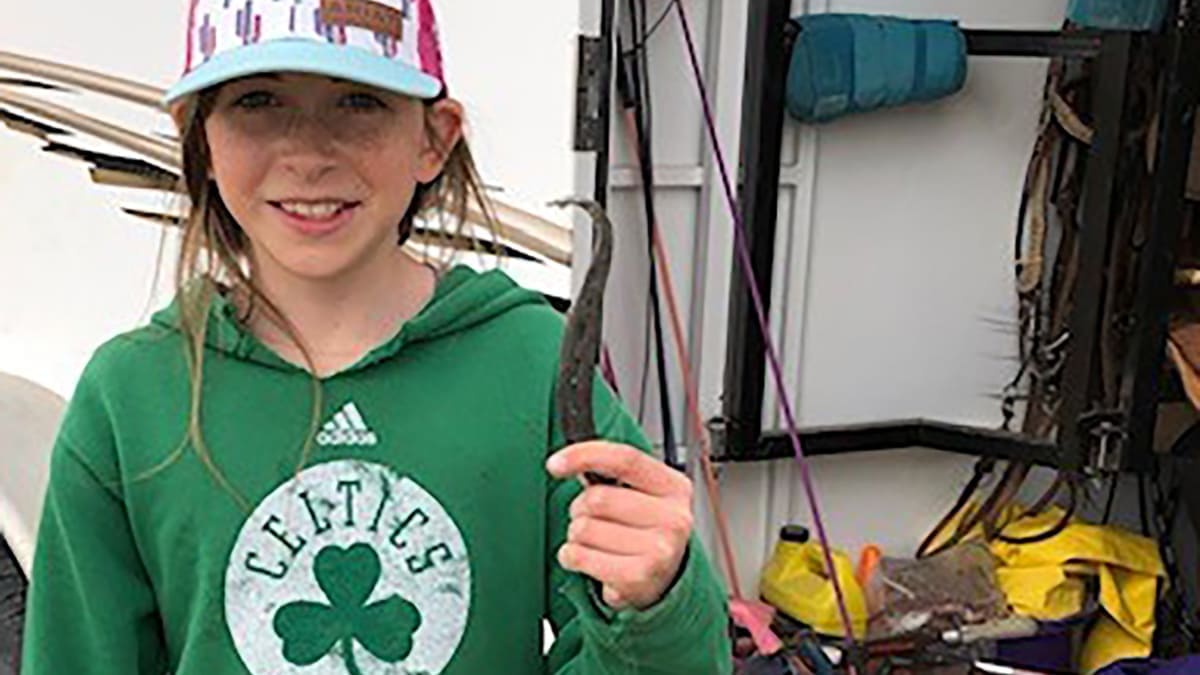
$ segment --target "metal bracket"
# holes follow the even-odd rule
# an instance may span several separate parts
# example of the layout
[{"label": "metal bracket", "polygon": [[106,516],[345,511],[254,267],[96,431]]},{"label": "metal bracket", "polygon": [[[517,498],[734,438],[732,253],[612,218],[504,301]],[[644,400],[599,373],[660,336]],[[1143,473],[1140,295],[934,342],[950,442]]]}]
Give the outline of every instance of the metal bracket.
[{"label": "metal bracket", "polygon": [[576,78],[576,104],[574,142],[574,150],[580,152],[594,152],[600,149],[604,141],[604,129],[605,121],[602,109],[602,103],[607,95],[605,72],[606,51],[604,38],[598,37],[581,36],[579,37],[578,56],[578,66]]},{"label": "metal bracket", "polygon": [[1094,431],[1099,438],[1099,442],[1092,463],[1094,468],[1103,472],[1114,472],[1119,470],[1122,464],[1121,460],[1127,435],[1122,428],[1106,422]]},{"label": "metal bracket", "polygon": [[727,456],[731,454],[728,445],[730,441],[730,437],[729,433],[730,423],[729,419],[719,415],[713,417],[706,421],[705,425],[709,435],[710,442],[714,455],[714,459]]},{"label": "metal bracket", "polygon": [[1086,436],[1094,441],[1087,447],[1087,460],[1084,468],[1088,473],[1099,474],[1120,471],[1123,465],[1122,460],[1129,438],[1125,413],[1114,410],[1095,411],[1085,416],[1080,420],[1080,425],[1086,429]]}]

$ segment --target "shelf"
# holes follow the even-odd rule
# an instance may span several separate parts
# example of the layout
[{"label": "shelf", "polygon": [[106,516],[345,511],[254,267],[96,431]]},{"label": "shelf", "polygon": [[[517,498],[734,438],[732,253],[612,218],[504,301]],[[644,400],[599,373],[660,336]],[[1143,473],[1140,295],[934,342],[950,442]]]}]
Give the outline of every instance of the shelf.
[{"label": "shelf", "polygon": [[[1079,217],[1081,266],[1068,325],[1074,337],[1065,363],[1059,437],[1055,444],[987,429],[916,420],[802,430],[801,438],[811,456],[918,446],[1080,470],[1092,466],[1096,449],[1095,419],[1117,420],[1121,468],[1136,470],[1149,460],[1158,403],[1163,394],[1178,397],[1178,385],[1162,375],[1166,315],[1184,200],[1184,188],[1192,133],[1191,114],[1197,101],[1198,79],[1190,65],[1200,59],[1194,15],[1179,17],[1175,8],[1166,34],[1147,38],[1127,32],[964,30],[968,53],[975,57],[1052,57],[1093,59],[1095,72],[1092,95],[1096,137],[1087,158],[1084,197]],[[1170,63],[1159,103],[1163,119],[1158,138],[1158,167],[1145,246],[1138,268],[1129,349],[1122,362],[1118,409],[1097,416],[1099,381],[1096,367],[1102,327],[1107,257],[1118,207],[1113,189],[1120,174],[1120,154],[1128,87],[1141,85],[1130,78],[1132,49],[1143,39],[1161,39]],[[742,187],[740,202],[756,282],[769,311],[774,263],[787,70],[797,24],[790,20],[791,0],[765,0],[751,4],[748,23],[742,127]],[[758,327],[746,278],[735,269],[731,279],[723,404],[718,454],[725,462],[754,461],[792,456],[790,443],[784,434],[761,429],[766,372],[764,339]]]},{"label": "shelf", "polygon": [[[1030,438],[1014,433],[935,421],[918,419],[876,423],[808,428],[800,430],[799,436],[805,455],[810,457],[907,448],[927,448],[977,456],[987,456],[999,459],[1027,462],[1056,467],[1061,461],[1059,448],[1054,443]],[[794,455],[789,435],[776,432],[762,436],[755,451],[738,457],[718,456],[717,462],[751,462],[790,458]]]}]

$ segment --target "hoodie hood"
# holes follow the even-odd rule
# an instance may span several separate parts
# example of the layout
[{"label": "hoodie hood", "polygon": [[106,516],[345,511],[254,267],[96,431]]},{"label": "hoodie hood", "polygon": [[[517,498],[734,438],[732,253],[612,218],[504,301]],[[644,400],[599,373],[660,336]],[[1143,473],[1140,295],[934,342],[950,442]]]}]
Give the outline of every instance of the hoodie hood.
[{"label": "hoodie hood", "polygon": [[[478,272],[464,265],[457,265],[442,274],[429,301],[396,335],[369,352],[354,365],[341,373],[363,369],[394,356],[407,345],[435,340],[467,330],[519,307],[530,305],[549,305],[543,296],[520,286],[501,270]],[[250,333],[237,317],[236,307],[223,294],[215,294],[210,308],[205,342],[209,348],[236,359],[250,361],[281,370],[298,370],[297,366],[284,360]],[[153,315],[152,325],[175,331],[181,330],[181,299],[178,294],[169,306]]]}]

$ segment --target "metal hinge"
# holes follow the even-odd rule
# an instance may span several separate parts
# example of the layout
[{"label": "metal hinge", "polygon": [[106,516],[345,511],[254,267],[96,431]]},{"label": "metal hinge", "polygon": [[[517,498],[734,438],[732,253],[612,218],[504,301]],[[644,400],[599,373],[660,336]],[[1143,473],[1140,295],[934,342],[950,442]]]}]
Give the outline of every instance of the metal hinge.
[{"label": "metal hinge", "polygon": [[603,121],[601,111],[603,98],[606,94],[603,75],[605,68],[605,42],[603,38],[584,36],[579,36],[578,65],[576,84],[576,103],[574,145],[575,151],[584,152],[598,151],[603,141]]}]

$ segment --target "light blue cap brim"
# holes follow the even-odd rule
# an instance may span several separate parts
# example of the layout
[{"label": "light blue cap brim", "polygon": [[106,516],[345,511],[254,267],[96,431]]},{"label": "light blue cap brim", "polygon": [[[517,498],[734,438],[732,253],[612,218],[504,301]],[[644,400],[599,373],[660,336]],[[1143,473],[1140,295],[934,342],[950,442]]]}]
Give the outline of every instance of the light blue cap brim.
[{"label": "light blue cap brim", "polygon": [[217,55],[192,70],[167,91],[163,99],[164,106],[169,106],[182,97],[240,77],[271,72],[298,72],[329,76],[377,87],[397,93],[422,99],[434,98],[440,94],[443,86],[439,80],[402,61],[387,58],[356,47],[296,38],[285,38],[237,48]]}]

